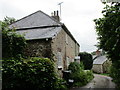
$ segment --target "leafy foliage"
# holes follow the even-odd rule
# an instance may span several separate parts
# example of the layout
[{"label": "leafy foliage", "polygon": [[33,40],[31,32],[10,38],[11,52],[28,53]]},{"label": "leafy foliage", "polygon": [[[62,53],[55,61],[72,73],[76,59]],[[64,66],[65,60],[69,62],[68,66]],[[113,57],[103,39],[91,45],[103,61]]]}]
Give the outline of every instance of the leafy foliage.
[{"label": "leafy foliage", "polygon": [[17,58],[21,56],[22,54],[23,56],[23,51],[26,45],[26,43],[25,38],[21,35],[15,33],[15,29],[11,29],[7,26],[10,24],[14,22],[16,20],[13,18],[6,17],[2,23],[1,21],[1,26],[0,24],[2,31],[2,56],[5,60],[5,58],[10,58],[14,57]]},{"label": "leafy foliage", "polygon": [[22,61],[14,60],[3,60],[3,65],[2,63],[3,69],[3,73],[2,71],[3,77],[3,81],[2,86],[3,84],[3,90],[5,89],[9,90],[8,89],[26,89],[41,90],[39,89],[49,90],[47,89],[51,90],[55,89],[58,84],[58,79],[55,72],[54,67],[54,66],[53,62],[48,59],[42,58],[32,57],[34,58],[30,58],[26,60],[20,60]]},{"label": "leafy foliage", "polygon": [[119,86],[120,82],[120,60],[119,60],[115,62],[114,62],[111,68],[110,69],[110,75],[113,79],[113,81],[117,84],[117,88],[119,88],[120,90],[120,84]]},{"label": "leafy foliage", "polygon": [[21,55],[23,55],[23,51],[26,45],[26,42],[24,37],[15,33],[16,32],[3,31],[2,34],[2,57],[4,58],[8,58],[15,57],[16,58],[20,56]]},{"label": "leafy foliage", "polygon": [[70,78],[74,80],[74,82],[73,86],[82,86],[86,84],[93,79],[93,75],[92,71],[89,71],[85,72],[83,68],[84,67],[83,64],[78,64],[77,62],[74,62],[70,63],[70,64],[68,68],[70,70],[71,70]]},{"label": "leafy foliage", "polygon": [[14,18],[6,17],[5,17],[3,21],[0,21],[0,28],[3,32],[3,30],[7,30],[8,29],[8,25],[13,24],[11,23],[15,22],[15,19]]},{"label": "leafy foliage", "polygon": [[93,64],[93,62],[92,55],[86,52],[81,52],[80,54],[79,52],[80,60],[81,62],[82,60],[84,67],[85,70],[90,70],[92,68]]},{"label": "leafy foliage", "polygon": [[107,52],[108,56],[112,61],[113,63],[111,71],[112,72],[111,75],[118,86],[120,86],[120,79],[118,79],[120,75],[120,70],[119,72],[120,67],[117,65],[120,65],[120,61],[119,63],[120,59],[120,3],[113,3],[111,6],[107,5],[106,6],[102,12],[103,14],[103,18],[95,19],[94,21],[96,25],[96,31],[98,35],[98,41],[99,39],[98,46],[99,48],[105,50]]},{"label": "leafy foliage", "polygon": [[76,62],[71,62],[68,68],[69,71],[70,69],[73,73],[77,72],[80,72],[81,69],[79,64]]}]

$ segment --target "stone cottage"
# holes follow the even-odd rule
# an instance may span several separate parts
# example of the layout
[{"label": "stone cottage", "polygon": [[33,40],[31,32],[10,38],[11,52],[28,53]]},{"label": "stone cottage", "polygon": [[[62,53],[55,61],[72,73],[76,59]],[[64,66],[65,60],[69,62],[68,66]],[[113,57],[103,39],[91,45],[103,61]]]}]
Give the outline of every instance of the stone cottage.
[{"label": "stone cottage", "polygon": [[111,65],[113,63],[105,56],[107,55],[104,55],[100,52],[102,51],[96,51],[96,55],[93,56],[94,60],[93,63],[93,67],[92,68],[93,72],[100,73],[108,73]]},{"label": "stone cottage", "polygon": [[78,56],[79,50],[80,45],[78,43],[70,32],[64,24],[60,22],[60,17],[59,19],[58,11],[54,12],[52,16],[50,16],[41,11],[38,11],[25,17],[19,20],[18,20],[9,26],[11,28],[16,28],[16,32],[20,34],[23,34],[27,41],[28,45],[25,51],[25,54],[29,56],[34,57],[32,56],[39,57],[50,58],[54,60],[56,67],[59,70],[66,70],[69,64],[69,63],[74,61],[75,56]]}]

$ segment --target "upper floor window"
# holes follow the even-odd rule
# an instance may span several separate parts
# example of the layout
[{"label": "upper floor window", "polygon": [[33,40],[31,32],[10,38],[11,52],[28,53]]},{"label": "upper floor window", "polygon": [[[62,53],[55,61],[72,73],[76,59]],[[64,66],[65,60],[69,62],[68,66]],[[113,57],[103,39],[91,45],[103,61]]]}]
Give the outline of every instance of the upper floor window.
[{"label": "upper floor window", "polygon": [[66,33],[66,42],[68,45],[68,35]]}]

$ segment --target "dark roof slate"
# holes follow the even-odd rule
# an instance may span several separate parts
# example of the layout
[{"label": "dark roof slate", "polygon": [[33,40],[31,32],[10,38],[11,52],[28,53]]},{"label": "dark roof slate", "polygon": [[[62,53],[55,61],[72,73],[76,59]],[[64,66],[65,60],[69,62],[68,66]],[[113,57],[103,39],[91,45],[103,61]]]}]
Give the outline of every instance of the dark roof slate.
[{"label": "dark roof slate", "polygon": [[47,26],[56,25],[60,25],[61,23],[56,20],[43,12],[39,10],[40,11],[38,11],[23,18],[19,20],[18,20],[9,26],[11,28],[15,27],[16,29],[27,28],[34,27]]},{"label": "dark roof slate", "polygon": [[59,29],[63,30],[61,29],[65,30],[66,33],[79,45],[76,40],[75,40],[73,36],[64,24],[58,21],[52,17],[39,10],[40,11],[38,11],[27,16],[23,18],[18,20],[9,26],[9,28],[14,28],[18,31],[15,32],[22,34],[25,34],[25,38],[28,40],[38,39],[53,38],[54,36],[55,35],[61,30]]},{"label": "dark roof slate", "polygon": [[53,38],[63,29],[60,27],[50,27],[48,28],[43,28],[31,29],[25,30],[21,30],[15,31],[18,33],[24,35],[25,39],[28,40],[42,39]]},{"label": "dark roof slate", "polygon": [[100,56],[96,58],[93,62],[93,64],[103,64],[106,60],[107,62],[107,57],[105,56]]}]

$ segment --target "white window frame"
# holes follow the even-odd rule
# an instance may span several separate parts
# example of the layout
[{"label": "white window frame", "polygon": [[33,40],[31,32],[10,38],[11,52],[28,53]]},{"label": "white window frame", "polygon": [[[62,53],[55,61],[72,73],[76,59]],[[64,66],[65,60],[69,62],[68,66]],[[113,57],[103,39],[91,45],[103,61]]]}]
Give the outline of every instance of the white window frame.
[{"label": "white window frame", "polygon": [[63,70],[63,63],[62,54],[63,53],[59,52],[57,54],[57,62],[58,68],[62,68]]}]

